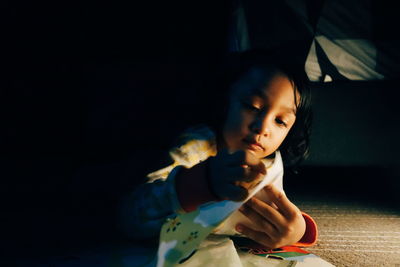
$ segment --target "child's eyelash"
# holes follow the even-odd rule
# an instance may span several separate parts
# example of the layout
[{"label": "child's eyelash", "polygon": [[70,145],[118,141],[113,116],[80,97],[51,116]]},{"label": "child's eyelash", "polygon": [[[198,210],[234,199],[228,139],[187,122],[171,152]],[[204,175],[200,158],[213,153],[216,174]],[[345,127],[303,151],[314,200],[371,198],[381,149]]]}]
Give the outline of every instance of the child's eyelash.
[{"label": "child's eyelash", "polygon": [[254,111],[260,111],[260,108],[257,107],[251,104],[245,102],[241,103],[248,109]]},{"label": "child's eyelash", "polygon": [[278,124],[286,127],[287,125],[288,124],[284,121],[278,118],[274,120],[278,123]]},{"label": "child's eyelash", "polygon": [[[254,112],[259,112],[261,109],[251,104],[246,102],[242,102],[242,105],[247,109]],[[274,119],[279,126],[287,127],[287,123],[283,120],[279,118]]]}]

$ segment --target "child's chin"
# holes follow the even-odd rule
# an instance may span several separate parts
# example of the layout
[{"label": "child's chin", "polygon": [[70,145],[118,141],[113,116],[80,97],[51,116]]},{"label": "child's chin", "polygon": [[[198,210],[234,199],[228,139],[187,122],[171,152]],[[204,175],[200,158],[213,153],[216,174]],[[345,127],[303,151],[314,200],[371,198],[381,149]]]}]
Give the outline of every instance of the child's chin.
[{"label": "child's chin", "polygon": [[245,151],[247,153],[249,153],[253,155],[257,158],[261,158],[260,159],[264,157],[262,154],[264,154],[260,151],[257,151],[252,149],[246,148]]}]

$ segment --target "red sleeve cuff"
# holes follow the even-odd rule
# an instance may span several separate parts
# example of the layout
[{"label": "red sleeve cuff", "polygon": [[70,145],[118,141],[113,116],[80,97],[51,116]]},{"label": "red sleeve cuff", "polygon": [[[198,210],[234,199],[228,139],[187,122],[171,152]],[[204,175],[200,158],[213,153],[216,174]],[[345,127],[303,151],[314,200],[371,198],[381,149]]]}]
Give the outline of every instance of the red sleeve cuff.
[{"label": "red sleeve cuff", "polygon": [[189,212],[197,209],[198,206],[205,203],[220,200],[215,196],[214,196],[210,190],[207,177],[207,170],[206,172],[207,165],[206,161],[196,165],[189,169],[185,168],[181,168],[179,172],[176,177],[175,186],[179,202],[181,206],[184,211]]},{"label": "red sleeve cuff", "polygon": [[302,214],[306,224],[306,230],[303,236],[298,242],[294,244],[294,246],[305,247],[309,247],[313,245],[317,242],[318,236],[318,231],[316,222],[313,220],[311,216],[303,212],[302,213]]}]

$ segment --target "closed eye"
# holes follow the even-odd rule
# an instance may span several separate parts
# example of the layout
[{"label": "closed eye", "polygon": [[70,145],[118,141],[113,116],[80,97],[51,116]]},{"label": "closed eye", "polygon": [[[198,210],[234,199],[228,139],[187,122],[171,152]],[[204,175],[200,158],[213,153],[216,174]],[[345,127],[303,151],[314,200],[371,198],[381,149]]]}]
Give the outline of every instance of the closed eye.
[{"label": "closed eye", "polygon": [[253,105],[246,102],[242,102],[242,104],[246,109],[256,112],[260,111],[260,108],[257,107]]},{"label": "closed eye", "polygon": [[278,125],[282,126],[287,127],[287,123],[279,118],[276,118],[275,120]]}]

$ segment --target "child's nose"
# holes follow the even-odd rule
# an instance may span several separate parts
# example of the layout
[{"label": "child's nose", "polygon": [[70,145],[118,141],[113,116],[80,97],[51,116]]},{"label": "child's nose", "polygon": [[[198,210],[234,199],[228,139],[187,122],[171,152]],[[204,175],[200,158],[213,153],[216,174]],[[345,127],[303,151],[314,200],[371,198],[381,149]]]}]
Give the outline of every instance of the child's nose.
[{"label": "child's nose", "polygon": [[251,125],[250,129],[254,132],[260,135],[268,136],[270,129],[269,131],[270,125],[269,120],[267,116],[258,116]]}]

